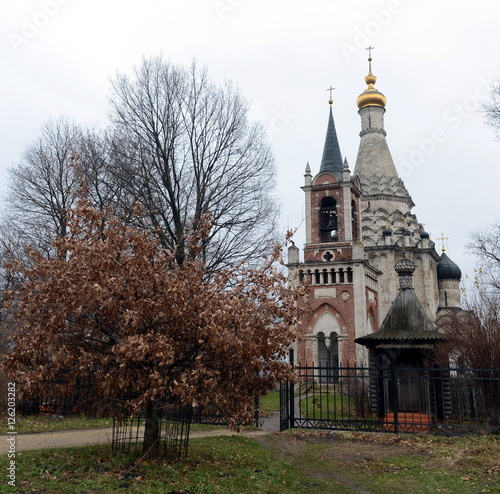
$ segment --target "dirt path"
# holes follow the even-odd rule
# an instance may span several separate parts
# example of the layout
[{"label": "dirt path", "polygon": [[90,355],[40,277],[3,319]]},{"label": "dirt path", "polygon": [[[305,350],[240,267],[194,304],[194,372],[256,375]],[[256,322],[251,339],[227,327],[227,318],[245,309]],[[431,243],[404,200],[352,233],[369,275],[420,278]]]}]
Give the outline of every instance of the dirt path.
[{"label": "dirt path", "polygon": [[[11,442],[8,440],[15,437],[15,451],[35,450],[39,449],[65,447],[73,447],[111,443],[112,433],[112,428],[102,428],[100,429],[83,429],[40,433],[22,434],[12,435],[4,434],[0,435],[0,455],[4,455],[8,453]],[[240,435],[248,437],[258,437],[269,433],[261,430],[250,431],[246,431],[240,434],[227,430],[216,430],[210,431],[191,432],[190,438],[214,436],[221,436]]]}]

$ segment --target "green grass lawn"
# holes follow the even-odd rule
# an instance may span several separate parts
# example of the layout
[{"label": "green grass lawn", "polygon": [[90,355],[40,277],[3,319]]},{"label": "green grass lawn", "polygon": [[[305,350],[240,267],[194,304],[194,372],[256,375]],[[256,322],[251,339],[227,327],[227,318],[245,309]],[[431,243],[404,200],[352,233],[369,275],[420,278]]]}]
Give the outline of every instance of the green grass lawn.
[{"label": "green grass lawn", "polygon": [[274,391],[276,392],[271,392],[259,398],[259,407],[261,411],[268,412],[280,411],[280,395],[279,391]]},{"label": "green grass lawn", "polygon": [[[190,458],[174,465],[161,461],[138,461],[132,457],[112,455],[108,446],[102,446],[53,450],[19,452],[17,458],[16,488],[6,487],[1,492],[57,494],[95,493],[106,494],[115,492],[161,494],[176,492],[231,494],[250,493],[290,493],[317,492],[317,486],[328,486],[326,482],[318,481],[311,485],[311,479],[297,469],[275,458],[271,452],[254,440],[235,436],[195,439],[190,442]],[[0,469],[6,472],[6,458],[1,458]]]},{"label": "green grass lawn", "polygon": [[356,410],[353,401],[347,395],[339,393],[315,393],[300,401],[301,410],[304,416],[315,419],[332,420],[343,420],[356,418]]},{"label": "green grass lawn", "polygon": [[[408,435],[356,433],[334,434],[327,432],[294,430],[262,437],[258,440],[239,436],[199,438],[190,440],[189,458],[176,464],[170,464],[162,460],[145,461],[127,456],[114,456],[108,446],[102,446],[17,452],[16,487],[6,486],[4,479],[0,480],[0,492],[48,494],[83,494],[140,493],[153,494],[192,493],[228,494],[265,493],[297,493],[342,494],[353,493],[388,494],[467,494],[500,492],[500,438],[495,436],[473,437],[439,437],[428,435]],[[0,472],[7,472],[8,458],[0,458]]]},{"label": "green grass lawn", "polygon": [[[113,422],[112,418],[97,418],[87,417],[83,415],[69,415],[61,418],[49,416],[18,416],[16,417],[15,430],[19,433],[48,432],[54,431],[89,428],[100,428],[111,427]],[[5,434],[10,432],[7,426],[7,418],[0,418],[0,433]]]}]

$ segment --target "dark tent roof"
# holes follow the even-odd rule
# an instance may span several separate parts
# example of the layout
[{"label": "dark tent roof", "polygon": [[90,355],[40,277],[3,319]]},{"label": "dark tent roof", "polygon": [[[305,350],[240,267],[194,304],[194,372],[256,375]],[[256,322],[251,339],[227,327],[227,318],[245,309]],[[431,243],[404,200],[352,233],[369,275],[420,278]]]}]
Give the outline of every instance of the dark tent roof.
[{"label": "dark tent roof", "polygon": [[395,268],[400,278],[400,289],[396,297],[378,331],[356,339],[355,342],[372,348],[413,348],[432,347],[435,342],[445,339],[443,335],[437,331],[416,296],[412,284],[412,277],[415,266],[413,262],[404,258],[396,263]]},{"label": "dark tent roof", "polygon": [[329,119],[328,124],[320,170],[320,172],[332,172],[340,181],[342,178],[343,162],[334,122],[332,108],[330,107]]}]

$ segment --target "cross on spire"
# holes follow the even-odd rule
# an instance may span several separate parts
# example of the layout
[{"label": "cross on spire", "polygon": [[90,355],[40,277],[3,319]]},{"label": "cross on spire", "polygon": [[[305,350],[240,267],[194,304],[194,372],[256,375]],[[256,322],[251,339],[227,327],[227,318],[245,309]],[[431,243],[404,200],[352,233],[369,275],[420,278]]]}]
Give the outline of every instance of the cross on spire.
[{"label": "cross on spire", "polygon": [[371,53],[374,48],[371,45],[365,49],[369,51],[369,58],[368,56],[369,66],[369,73],[371,76],[372,72],[371,65],[372,58]]},{"label": "cross on spire", "polygon": [[327,91],[329,91],[330,95],[329,102],[330,106],[331,106],[333,102],[332,97],[332,92],[335,88],[331,86],[328,89],[327,87]]},{"label": "cross on spire", "polygon": [[444,233],[441,233],[442,237],[438,237],[437,240],[441,240],[442,242],[442,252],[444,253],[446,251],[445,244],[445,240],[446,240],[450,239],[448,237],[444,237]]}]

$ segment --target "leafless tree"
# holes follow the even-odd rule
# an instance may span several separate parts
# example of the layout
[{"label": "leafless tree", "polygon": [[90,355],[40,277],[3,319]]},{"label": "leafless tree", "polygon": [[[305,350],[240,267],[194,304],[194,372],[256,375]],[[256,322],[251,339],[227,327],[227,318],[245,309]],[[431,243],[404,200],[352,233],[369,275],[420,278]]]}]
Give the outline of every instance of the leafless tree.
[{"label": "leafless tree", "polygon": [[490,95],[490,99],[482,103],[482,110],[485,122],[495,133],[497,141],[500,140],[500,83],[497,79],[497,81],[492,82],[491,86]]},{"label": "leafless tree", "polygon": [[113,169],[127,193],[121,196],[129,202],[132,198],[142,203],[149,212],[148,223],[158,234],[164,247],[177,249],[177,261],[182,263],[185,256],[184,245],[185,232],[190,228],[195,228],[203,214],[210,213],[215,223],[203,252],[204,260],[209,271],[226,267],[239,258],[256,256],[273,242],[278,210],[277,204],[273,197],[275,170],[273,158],[262,126],[248,123],[248,104],[235,86],[228,82],[219,86],[210,81],[205,70],[199,69],[195,63],[188,69],[170,64],[160,56],[142,61],[131,77],[119,73],[113,81],[113,92],[110,99],[116,161]]},{"label": "leafless tree", "polygon": [[500,290],[500,220],[496,220],[489,228],[482,230],[477,230],[471,233],[470,240],[468,247],[469,251],[476,255],[479,262],[479,267],[482,275],[481,278],[484,283],[496,290]]},{"label": "leafless tree", "polygon": [[72,195],[78,185],[78,179],[71,165],[75,150],[76,141],[81,132],[77,126],[65,119],[47,122],[41,129],[41,136],[33,143],[28,146],[23,155],[21,161],[10,168],[8,190],[6,201],[7,206],[3,220],[4,231],[9,230],[10,234],[39,249],[46,250],[52,240],[58,236],[64,236],[67,232],[65,212],[73,203]]},{"label": "leafless tree", "polygon": [[445,354],[451,356],[459,366],[474,369],[500,369],[500,293],[482,284],[481,280],[477,279],[474,285],[466,290],[463,299],[464,310],[447,312],[440,317],[439,324],[447,339],[441,350]]},{"label": "leafless tree", "polygon": [[[117,75],[112,84],[110,126],[103,131],[86,130],[64,118],[44,124],[38,140],[27,148],[20,162],[11,168],[6,210],[2,218],[3,228],[13,237],[22,239],[21,243],[49,253],[52,240],[67,233],[66,211],[74,205],[76,191],[85,183],[88,198],[101,210],[110,205],[126,221],[134,220],[158,235],[164,247],[177,251],[177,261],[183,263],[185,232],[196,227],[204,213],[210,213],[215,225],[206,240],[202,255],[208,273],[226,267],[238,260],[255,258],[274,243],[279,208],[273,196],[275,172],[274,161],[263,127],[248,121],[249,106],[236,87],[229,82],[216,86],[194,62],[190,68],[177,67],[157,57],[142,61],[131,76]],[[135,203],[142,203],[148,215],[139,219],[130,213]]]}]

